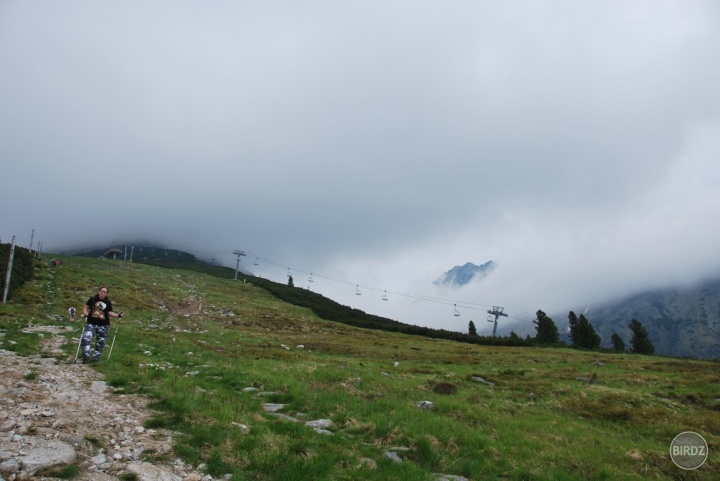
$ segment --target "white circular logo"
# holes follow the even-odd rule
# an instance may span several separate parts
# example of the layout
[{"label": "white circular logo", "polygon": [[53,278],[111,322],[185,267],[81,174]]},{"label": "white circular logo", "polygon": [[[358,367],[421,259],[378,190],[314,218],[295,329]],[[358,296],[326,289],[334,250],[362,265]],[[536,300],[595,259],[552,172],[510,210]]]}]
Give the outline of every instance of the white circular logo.
[{"label": "white circular logo", "polygon": [[681,433],[674,438],[670,445],[670,455],[673,462],[682,469],[689,470],[697,469],[704,464],[708,456],[708,446],[706,440],[698,433],[688,431]]}]

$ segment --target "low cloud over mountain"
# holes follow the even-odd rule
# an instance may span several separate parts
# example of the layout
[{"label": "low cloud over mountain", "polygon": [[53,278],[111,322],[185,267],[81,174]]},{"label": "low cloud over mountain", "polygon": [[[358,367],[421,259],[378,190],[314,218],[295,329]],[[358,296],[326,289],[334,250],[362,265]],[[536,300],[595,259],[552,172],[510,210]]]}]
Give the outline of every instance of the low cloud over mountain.
[{"label": "low cloud over mountain", "polygon": [[485,277],[497,267],[497,263],[491,260],[479,266],[472,263],[468,262],[462,266],[456,266],[441,275],[438,279],[434,281],[434,285],[449,287],[460,287],[470,283],[481,279]]}]

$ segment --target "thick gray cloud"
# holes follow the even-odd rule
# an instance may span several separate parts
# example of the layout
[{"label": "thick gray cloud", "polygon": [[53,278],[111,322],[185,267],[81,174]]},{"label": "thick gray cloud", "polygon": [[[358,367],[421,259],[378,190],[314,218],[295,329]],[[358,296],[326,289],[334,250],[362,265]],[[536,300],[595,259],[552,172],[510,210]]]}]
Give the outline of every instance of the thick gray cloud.
[{"label": "thick gray cloud", "polygon": [[[719,273],[720,149],[720,6],[710,0],[694,2],[649,1],[383,2],[0,2],[0,153],[3,183],[0,192],[0,236],[5,243],[13,234],[26,246],[33,228],[46,250],[65,248],[79,242],[145,238],[192,251],[212,253],[234,266],[234,248],[274,261],[252,267],[261,275],[284,277],[289,266],[299,272],[317,272],[311,287],[355,306],[405,321],[466,330],[469,315],[447,316],[454,302],[431,302],[429,298],[479,304],[470,314],[484,318],[485,305],[502,305],[527,322],[538,308],[552,312],[650,287],[693,282]],[[494,259],[500,266],[487,280],[458,291],[438,292],[431,281],[454,265]],[[404,294],[384,303],[374,289]],[[366,286],[361,297],[354,285]]]}]

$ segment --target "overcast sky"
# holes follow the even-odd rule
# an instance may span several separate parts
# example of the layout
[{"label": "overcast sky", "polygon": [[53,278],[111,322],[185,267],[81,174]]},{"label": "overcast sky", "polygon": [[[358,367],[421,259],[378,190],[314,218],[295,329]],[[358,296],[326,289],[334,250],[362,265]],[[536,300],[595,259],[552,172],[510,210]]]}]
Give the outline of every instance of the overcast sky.
[{"label": "overcast sky", "polygon": [[[720,1],[308,1],[121,1],[0,1],[0,239],[28,246],[32,230],[46,253],[86,243],[141,239],[154,240],[235,266],[235,248],[248,252],[241,265],[257,274],[284,282],[289,267],[296,284],[325,294],[345,304],[412,323],[466,332],[471,319],[484,331],[487,306],[503,306],[525,335],[536,310],[562,312],[649,288],[692,283],[720,272]],[[431,282],[457,264],[498,262],[490,277],[461,289],[439,289]]]}]

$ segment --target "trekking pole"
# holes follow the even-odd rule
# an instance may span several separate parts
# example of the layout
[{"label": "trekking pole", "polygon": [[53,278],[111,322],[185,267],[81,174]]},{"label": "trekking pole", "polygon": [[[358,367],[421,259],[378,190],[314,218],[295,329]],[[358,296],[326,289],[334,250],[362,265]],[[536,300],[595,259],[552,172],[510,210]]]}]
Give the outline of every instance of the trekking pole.
[{"label": "trekking pole", "polygon": [[109,362],[112,352],[115,342],[119,328],[121,323],[119,319],[118,322],[118,324],[116,328],[114,336],[112,341],[110,350],[108,354],[108,360]]},{"label": "trekking pole", "polygon": [[[78,346],[75,358],[74,359],[73,364],[76,364],[77,359],[78,359],[82,341],[82,337],[84,332],[85,325],[83,325],[81,329],[80,338],[78,344]],[[87,321],[87,316],[85,319],[86,323]]]}]

